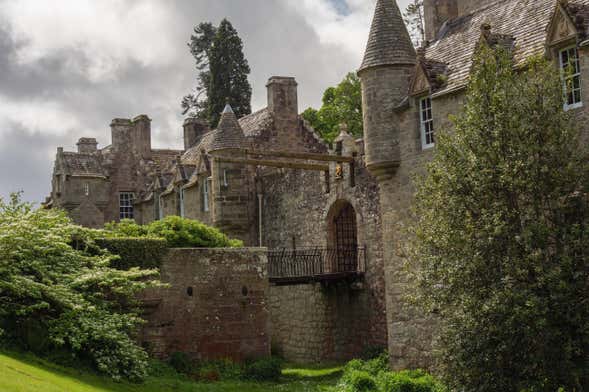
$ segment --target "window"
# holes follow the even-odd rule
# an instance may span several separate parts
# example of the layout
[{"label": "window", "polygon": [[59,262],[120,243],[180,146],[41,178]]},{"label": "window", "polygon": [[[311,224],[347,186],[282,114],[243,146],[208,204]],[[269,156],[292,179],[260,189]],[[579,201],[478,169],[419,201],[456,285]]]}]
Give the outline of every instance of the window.
[{"label": "window", "polygon": [[88,183],[84,183],[84,192],[85,196],[89,196],[90,192],[90,188]]},{"label": "window", "polygon": [[161,220],[164,218],[164,203],[161,195],[159,195],[158,198],[158,219]]},{"label": "window", "polygon": [[227,170],[225,170],[227,169],[223,170],[223,185],[224,187],[228,187],[228,181]]},{"label": "window", "polygon": [[61,193],[61,175],[56,175],[55,177],[56,193],[59,194]]},{"label": "window", "polygon": [[560,69],[563,76],[563,89],[565,102],[564,106],[565,110],[581,107],[582,106],[581,93],[581,72],[577,49],[576,47],[570,47],[559,52]]},{"label": "window", "polygon": [[421,132],[422,148],[427,149],[433,147],[435,143],[434,134],[434,128],[432,110],[432,106],[431,97],[427,97],[420,100],[420,116]]},{"label": "window", "polygon": [[120,192],[120,219],[134,219],[133,208],[133,203],[134,197],[133,193],[129,192]]},{"label": "window", "polygon": [[210,177],[203,182],[203,189],[202,187],[203,193],[203,211],[207,213],[210,209],[209,204],[209,185]]},{"label": "window", "polygon": [[180,188],[179,191],[179,209],[180,215],[183,219],[185,216],[184,195],[184,188]]}]

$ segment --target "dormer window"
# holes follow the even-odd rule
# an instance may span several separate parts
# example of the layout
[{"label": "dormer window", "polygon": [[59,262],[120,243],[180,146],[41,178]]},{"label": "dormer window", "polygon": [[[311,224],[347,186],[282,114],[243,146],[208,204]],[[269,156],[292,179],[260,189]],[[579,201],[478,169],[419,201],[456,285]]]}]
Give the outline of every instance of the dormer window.
[{"label": "dormer window", "polygon": [[421,132],[422,148],[425,150],[434,147],[435,144],[434,127],[432,109],[432,104],[431,97],[428,96],[420,99],[420,122]]},{"label": "dormer window", "polygon": [[566,110],[582,107],[581,90],[581,73],[577,47],[570,47],[559,51],[559,64],[563,80],[564,108]]}]

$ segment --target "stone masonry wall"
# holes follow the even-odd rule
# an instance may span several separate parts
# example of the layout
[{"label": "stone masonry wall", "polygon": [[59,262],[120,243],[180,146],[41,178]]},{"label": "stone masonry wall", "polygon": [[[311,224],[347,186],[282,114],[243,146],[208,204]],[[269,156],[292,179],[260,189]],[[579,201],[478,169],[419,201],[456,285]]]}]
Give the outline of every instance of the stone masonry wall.
[{"label": "stone masonry wall", "polygon": [[328,247],[329,213],[338,202],[346,201],[352,204],[356,212],[358,242],[360,246],[367,245],[367,271],[364,279],[359,286],[343,283],[335,285],[270,286],[273,348],[290,360],[301,362],[324,360],[343,360],[359,355],[367,346],[386,346],[386,322],[380,215],[378,191],[375,181],[360,163],[355,170],[357,186],[351,187],[349,181],[349,168],[345,166],[343,179],[335,181],[335,164],[331,165],[331,191],[327,194],[323,173],[294,170],[277,171],[264,177],[263,228],[263,244],[269,248]]},{"label": "stone masonry wall", "polygon": [[243,248],[239,249],[172,249],[166,256],[161,268],[161,281],[170,285],[166,288],[149,290],[142,295],[145,306],[147,323],[142,330],[140,340],[156,357],[165,358],[175,352],[183,352],[198,360],[229,359],[240,361],[251,358],[270,356],[267,261],[266,250],[262,248]]}]

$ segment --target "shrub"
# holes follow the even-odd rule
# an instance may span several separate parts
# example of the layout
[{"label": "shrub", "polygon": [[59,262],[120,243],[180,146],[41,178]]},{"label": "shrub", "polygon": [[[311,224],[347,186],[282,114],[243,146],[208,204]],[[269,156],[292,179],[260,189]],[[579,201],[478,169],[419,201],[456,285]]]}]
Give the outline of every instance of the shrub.
[{"label": "shrub", "polygon": [[124,220],[119,223],[110,223],[105,226],[105,233],[110,237],[141,237],[164,238],[169,247],[181,248],[185,247],[208,248],[231,247],[239,247],[244,245],[241,241],[230,239],[216,228],[208,226],[198,221],[183,218],[176,216],[169,216],[161,220],[153,222],[145,226],[140,226],[130,220]]},{"label": "shrub", "polygon": [[340,389],[346,392],[362,392],[377,391],[377,385],[375,380],[373,376],[368,372],[354,369],[346,372],[343,377],[339,385]]},{"label": "shrub", "polygon": [[245,368],[245,372],[244,376],[248,379],[258,381],[275,381],[279,379],[282,373],[282,365],[281,361],[275,358],[267,358],[251,362],[246,364]]},{"label": "shrub", "polygon": [[442,385],[430,375],[422,371],[403,371],[398,373],[392,372],[382,372],[377,376],[376,381],[379,391],[386,392],[443,392],[447,391]]},{"label": "shrub", "polygon": [[198,378],[206,381],[229,380],[237,380],[243,378],[244,374],[244,369],[242,364],[236,363],[228,359],[222,359],[224,360],[208,361],[199,364],[198,367],[197,374]]},{"label": "shrub", "polygon": [[135,267],[151,269],[158,268],[161,266],[162,259],[167,250],[167,244],[166,240],[159,238],[100,238],[95,241],[97,246],[107,250],[111,253],[120,256],[112,260],[111,266],[118,269],[125,270]]},{"label": "shrub", "polygon": [[[74,225],[62,210],[34,210],[31,205],[21,203],[18,195],[12,195],[11,201],[6,203],[0,199],[0,328],[3,339],[20,348],[32,348],[40,351],[67,350],[82,361],[89,360],[95,368],[115,379],[128,378],[136,381],[144,378],[147,371],[147,354],[136,343],[132,337],[141,322],[138,305],[135,299],[138,292],[158,283],[150,280],[157,276],[157,271],[133,269],[128,271],[115,270],[109,266],[114,256],[104,252],[96,253],[87,249],[75,249],[72,245],[72,238],[81,229]],[[33,337],[43,331],[44,343]]]},{"label": "shrub", "polygon": [[385,372],[389,370],[388,361],[388,353],[382,353],[377,357],[373,359],[366,361],[361,360],[357,359],[348,362],[344,368],[344,375],[348,372],[355,371],[359,371],[366,372],[371,375],[374,376],[378,375],[381,372]]},{"label": "shrub", "polygon": [[186,354],[182,352],[175,352],[170,355],[168,361],[169,365],[179,373],[182,374],[189,375],[193,373],[195,367],[194,363],[190,357]]},{"label": "shrub", "polygon": [[342,377],[338,386],[338,391],[347,392],[373,391],[384,392],[449,392],[443,385],[432,376],[421,370],[417,370],[397,372],[390,372],[388,368],[388,355],[385,353],[372,360],[366,361],[356,359],[351,361],[346,364]]}]

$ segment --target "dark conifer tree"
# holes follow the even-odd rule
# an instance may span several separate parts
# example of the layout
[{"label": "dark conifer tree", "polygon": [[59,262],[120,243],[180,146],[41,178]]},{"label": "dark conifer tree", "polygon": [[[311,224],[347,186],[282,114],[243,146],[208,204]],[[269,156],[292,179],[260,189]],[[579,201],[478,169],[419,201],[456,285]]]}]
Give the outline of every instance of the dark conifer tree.
[{"label": "dark conifer tree", "polygon": [[243,44],[237,32],[228,20],[224,19],[217,29],[210,52],[210,80],[208,100],[208,117],[211,127],[216,127],[219,121],[221,113],[227,103],[231,105],[237,117],[239,118],[251,113],[251,97],[252,91],[248,79],[250,68],[243,54]]},{"label": "dark conifer tree", "polygon": [[196,117],[204,119],[208,119],[208,91],[210,84],[210,70],[209,63],[210,53],[217,30],[210,22],[203,22],[194,28],[194,34],[192,35],[188,44],[191,53],[195,59],[195,65],[198,73],[196,86],[192,92],[184,97],[181,103],[183,114],[187,114],[191,117]]}]

